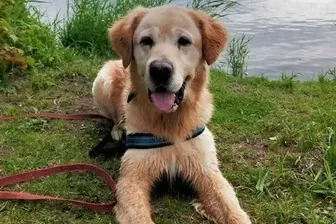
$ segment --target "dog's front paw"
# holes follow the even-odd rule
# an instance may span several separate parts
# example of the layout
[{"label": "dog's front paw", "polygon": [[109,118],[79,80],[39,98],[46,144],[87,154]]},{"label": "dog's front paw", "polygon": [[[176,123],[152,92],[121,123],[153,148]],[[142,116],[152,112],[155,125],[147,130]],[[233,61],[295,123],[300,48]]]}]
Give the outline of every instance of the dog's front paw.
[{"label": "dog's front paw", "polygon": [[198,202],[197,200],[193,200],[191,203],[194,208],[199,215],[201,215],[201,217],[212,221],[215,223],[216,223],[216,220],[208,214],[207,213],[202,204],[203,203]]},{"label": "dog's front paw", "polygon": [[197,213],[201,215],[202,217],[211,221],[217,224],[251,224],[251,222],[249,216],[244,211],[240,209],[239,211],[232,211],[228,214],[226,218],[220,217],[222,218],[217,219],[208,214],[203,205],[199,202],[195,200],[194,199],[191,203],[195,209]]},{"label": "dog's front paw", "polygon": [[239,213],[234,213],[230,214],[230,215],[227,222],[229,224],[251,224],[251,221],[249,217],[246,212],[245,213],[242,209]]}]

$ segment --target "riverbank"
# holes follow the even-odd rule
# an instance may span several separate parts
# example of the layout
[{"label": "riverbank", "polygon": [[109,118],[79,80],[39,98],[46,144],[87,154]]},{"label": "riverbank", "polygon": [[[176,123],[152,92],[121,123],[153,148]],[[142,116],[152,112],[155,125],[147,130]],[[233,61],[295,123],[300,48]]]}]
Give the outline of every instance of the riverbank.
[{"label": "riverbank", "polygon": [[[212,70],[211,75],[211,91],[214,95],[216,108],[214,116],[209,126],[215,135],[222,173],[234,186],[243,207],[251,216],[254,223],[333,223],[336,219],[336,183],[335,179],[336,169],[336,106],[335,92],[336,80],[331,71],[329,76],[320,75],[318,81],[296,82],[293,76],[283,74],[281,79],[271,81],[263,77],[234,77],[223,72]],[[17,26],[18,19],[8,18],[10,31],[4,40],[13,47],[0,49],[23,49],[20,59],[4,69],[0,77],[0,115],[11,115],[42,112],[77,113],[97,112],[92,103],[91,88],[92,82],[98,70],[104,62],[104,57],[63,47],[53,42],[54,34],[35,19],[29,20],[35,26]],[[106,169],[117,179],[119,171],[120,158],[102,159],[104,158],[90,159],[87,152],[107,133],[102,123],[94,121],[70,121],[34,119],[0,123],[0,176],[49,166],[82,162],[93,163]],[[16,202],[0,201],[0,223],[12,224],[55,223],[116,223],[113,216],[97,214],[68,205],[44,202]],[[92,174],[61,174],[61,175],[5,188],[10,190],[21,191],[85,200],[93,202],[111,201],[114,197],[101,181]],[[153,209],[157,223],[210,223],[198,216],[190,205],[191,198],[167,196],[153,200]],[[13,15],[18,10],[17,4],[15,10],[7,13]],[[20,18],[28,22],[21,12]],[[30,36],[24,35],[28,33],[35,34]]]},{"label": "riverbank", "polygon": [[[284,1],[274,0],[240,0],[239,4],[224,13],[229,15],[221,19],[230,31],[230,38],[240,38],[243,34],[252,39],[249,44],[251,52],[248,61],[248,73],[251,75],[263,74],[269,78],[273,79],[277,79],[281,77],[281,72],[288,72],[301,73],[298,79],[305,81],[312,79],[316,73],[320,73],[322,68],[331,68],[336,66],[335,44],[336,34],[335,20],[336,16],[336,2],[331,0],[322,0],[318,1],[312,0],[288,0]],[[46,0],[41,3],[32,3],[40,8],[45,14],[44,20],[48,21],[52,21],[56,18],[61,19],[67,17],[67,2],[72,2],[76,0]],[[172,0],[172,4],[185,5],[195,0]],[[225,61],[227,55],[223,55],[220,61]],[[203,0],[199,0],[203,2],[210,2]],[[228,0],[224,0],[221,2],[228,2]]]}]

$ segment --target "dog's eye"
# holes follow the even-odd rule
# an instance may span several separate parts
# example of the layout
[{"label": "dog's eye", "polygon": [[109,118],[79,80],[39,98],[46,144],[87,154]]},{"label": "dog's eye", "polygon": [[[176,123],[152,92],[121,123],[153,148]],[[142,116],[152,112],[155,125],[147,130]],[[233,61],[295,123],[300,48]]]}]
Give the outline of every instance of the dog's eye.
[{"label": "dog's eye", "polygon": [[142,38],[140,42],[140,44],[146,46],[146,45],[149,46],[153,46],[154,44],[154,42],[152,38],[148,36],[146,36]]},{"label": "dog's eye", "polygon": [[189,38],[185,37],[180,37],[178,40],[178,45],[181,46],[187,46],[191,44],[191,40]]}]

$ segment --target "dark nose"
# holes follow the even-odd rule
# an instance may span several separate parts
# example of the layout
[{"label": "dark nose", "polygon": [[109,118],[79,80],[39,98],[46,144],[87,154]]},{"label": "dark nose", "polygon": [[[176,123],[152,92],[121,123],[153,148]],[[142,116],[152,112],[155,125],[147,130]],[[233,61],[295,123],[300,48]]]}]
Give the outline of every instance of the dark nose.
[{"label": "dark nose", "polygon": [[151,79],[156,85],[163,85],[168,83],[173,73],[173,66],[171,62],[167,60],[156,60],[152,62],[151,63],[149,67],[149,71]]}]

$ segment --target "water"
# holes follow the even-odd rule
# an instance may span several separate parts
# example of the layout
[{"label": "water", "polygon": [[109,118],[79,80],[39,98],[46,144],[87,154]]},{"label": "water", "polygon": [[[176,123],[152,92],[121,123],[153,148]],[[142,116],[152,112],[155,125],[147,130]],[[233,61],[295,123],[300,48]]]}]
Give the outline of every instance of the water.
[{"label": "water", "polygon": [[[282,72],[293,73],[301,73],[298,79],[305,80],[313,78],[317,73],[336,66],[336,0],[240,0],[239,5],[234,8],[229,10],[229,15],[223,20],[230,32],[231,37],[239,37],[244,34],[252,39],[249,46],[251,51],[248,63],[248,73],[251,75],[263,75],[270,78],[279,78]],[[59,17],[63,17],[66,13],[66,5],[68,0],[49,0],[49,3],[34,3],[45,13],[45,19],[51,21],[55,18],[59,12]],[[173,3],[181,5],[185,4],[186,0],[178,0]],[[221,60],[225,60],[225,55],[223,55]]]}]

